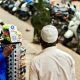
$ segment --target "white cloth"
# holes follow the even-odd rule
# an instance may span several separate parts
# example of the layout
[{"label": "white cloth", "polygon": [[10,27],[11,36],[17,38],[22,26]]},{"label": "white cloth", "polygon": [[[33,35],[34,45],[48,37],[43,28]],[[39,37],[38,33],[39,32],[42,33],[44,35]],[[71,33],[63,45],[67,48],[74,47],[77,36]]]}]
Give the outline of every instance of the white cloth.
[{"label": "white cloth", "polygon": [[14,6],[18,8],[21,2],[18,0],[17,0],[14,5]]},{"label": "white cloth", "polygon": [[71,38],[73,36],[73,32],[70,30],[68,30],[64,35],[65,38]]},{"label": "white cloth", "polygon": [[17,11],[18,8],[17,7],[13,7],[12,11],[14,12]]},{"label": "white cloth", "polygon": [[23,5],[22,3],[21,10],[24,11],[29,11],[29,8],[27,6],[28,3],[26,1]]},{"label": "white cloth", "polygon": [[72,57],[66,53],[60,50],[55,47],[50,47],[48,48],[43,51],[42,51],[40,55],[34,58],[31,64],[30,71],[30,76],[29,80],[76,80],[75,77],[75,63]]},{"label": "white cloth", "polygon": [[56,41],[58,37],[58,32],[56,27],[51,25],[47,25],[46,27],[45,25],[41,31],[41,34],[42,40],[48,43],[52,43]]},{"label": "white cloth", "polygon": [[77,39],[78,39],[77,34],[77,30],[80,24],[80,20],[76,18],[78,17],[75,17],[77,16],[73,17],[68,26],[68,30],[71,30],[75,36],[76,38]]}]

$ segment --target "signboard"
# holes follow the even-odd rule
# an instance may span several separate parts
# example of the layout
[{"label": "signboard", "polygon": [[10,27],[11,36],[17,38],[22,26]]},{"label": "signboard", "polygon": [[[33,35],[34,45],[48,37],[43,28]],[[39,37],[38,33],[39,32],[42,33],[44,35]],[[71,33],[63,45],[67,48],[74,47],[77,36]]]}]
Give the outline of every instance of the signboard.
[{"label": "signboard", "polygon": [[9,28],[10,35],[11,41],[12,43],[19,42],[19,39],[17,33],[17,27],[13,25],[12,24]]}]

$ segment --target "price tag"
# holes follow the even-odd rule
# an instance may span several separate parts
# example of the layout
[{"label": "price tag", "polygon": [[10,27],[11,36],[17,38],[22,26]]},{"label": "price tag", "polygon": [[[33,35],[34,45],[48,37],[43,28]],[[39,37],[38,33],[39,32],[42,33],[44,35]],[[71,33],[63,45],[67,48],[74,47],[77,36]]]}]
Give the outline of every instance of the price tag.
[{"label": "price tag", "polygon": [[18,42],[19,38],[18,40],[18,35],[16,34],[17,32],[17,27],[13,25],[11,25],[9,29],[10,34],[11,42]]}]

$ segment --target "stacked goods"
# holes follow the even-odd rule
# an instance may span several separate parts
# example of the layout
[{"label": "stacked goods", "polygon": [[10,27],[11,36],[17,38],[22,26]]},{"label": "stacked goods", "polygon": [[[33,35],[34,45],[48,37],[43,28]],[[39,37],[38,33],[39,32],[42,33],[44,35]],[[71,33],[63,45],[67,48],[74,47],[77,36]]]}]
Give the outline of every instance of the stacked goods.
[{"label": "stacked goods", "polygon": [[7,63],[7,79],[10,80],[20,80],[19,77],[20,77],[19,73],[20,75],[20,69],[19,71],[20,67],[20,44],[16,44],[16,48],[15,49],[9,57],[8,56]]},{"label": "stacked goods", "polygon": [[26,80],[25,75],[26,71],[26,67],[25,58],[26,60],[25,55],[25,51],[21,53],[20,58],[20,70],[19,68],[20,72],[19,76],[20,74],[20,79],[18,80]]}]

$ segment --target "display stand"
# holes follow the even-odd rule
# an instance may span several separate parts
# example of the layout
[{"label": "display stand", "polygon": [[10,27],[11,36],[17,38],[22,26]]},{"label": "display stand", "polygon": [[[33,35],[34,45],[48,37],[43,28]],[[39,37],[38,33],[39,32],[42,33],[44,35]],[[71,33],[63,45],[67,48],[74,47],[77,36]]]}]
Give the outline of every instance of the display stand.
[{"label": "display stand", "polygon": [[16,35],[17,31],[17,27],[13,25],[12,24],[9,28],[10,37],[11,41],[11,44],[15,45],[15,46],[14,50],[8,58],[7,61],[7,80],[25,80],[25,78],[23,74],[26,72],[25,67],[26,66],[22,65],[23,58],[24,56],[24,52],[23,54],[24,50],[22,53],[21,48],[21,43],[17,34]]},{"label": "display stand", "polygon": [[7,79],[10,80],[21,80],[19,79],[20,77],[19,73],[20,75],[20,69],[19,71],[20,67],[20,43],[18,43],[17,45],[16,43],[16,48],[14,50],[8,58],[7,61]]}]

